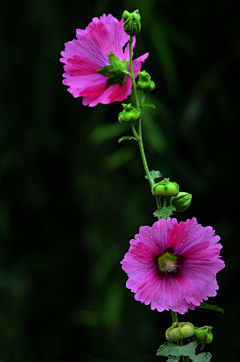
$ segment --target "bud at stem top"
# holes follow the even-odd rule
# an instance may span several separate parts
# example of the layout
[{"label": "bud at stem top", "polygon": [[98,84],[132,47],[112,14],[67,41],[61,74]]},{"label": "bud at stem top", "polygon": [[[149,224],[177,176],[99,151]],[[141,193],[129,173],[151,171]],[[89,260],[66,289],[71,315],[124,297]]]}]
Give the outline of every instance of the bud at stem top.
[{"label": "bud at stem top", "polygon": [[129,12],[125,10],[122,16],[124,20],[124,30],[127,34],[131,36],[138,35],[141,30],[141,18],[139,12],[139,10],[135,10],[134,12],[130,13]]}]

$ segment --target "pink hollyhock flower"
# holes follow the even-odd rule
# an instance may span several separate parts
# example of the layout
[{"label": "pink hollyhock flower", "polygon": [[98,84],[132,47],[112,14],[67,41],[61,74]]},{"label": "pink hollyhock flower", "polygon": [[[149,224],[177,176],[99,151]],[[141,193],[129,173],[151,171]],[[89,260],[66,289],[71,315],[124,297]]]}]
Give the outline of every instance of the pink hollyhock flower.
[{"label": "pink hollyhock flower", "polygon": [[139,233],[130,242],[130,248],[121,262],[123,270],[126,272],[129,278],[125,286],[135,293],[135,299],[147,305],[151,304],[151,310],[157,309],[160,312],[164,310],[172,310],[184,314],[189,309],[195,309],[195,306],[199,306],[202,301],[214,296],[218,287],[216,279],[216,273],[225,267],[224,263],[220,258],[219,254],[222,247],[218,242],[221,238],[216,235],[212,227],[202,227],[195,218],[182,222],[178,223],[176,219],[169,218],[166,220],[160,220],[154,223],[152,227],[146,226],[140,227]]},{"label": "pink hollyhock flower", "polygon": [[[132,81],[129,76],[126,76],[126,83],[123,85],[117,84],[111,85],[108,89],[106,86],[108,80],[107,76],[102,75],[97,72],[98,69],[110,64],[108,57],[111,51],[122,61],[129,61],[129,48],[128,44],[123,52],[123,46],[127,43],[129,36],[124,32],[123,25],[123,18],[120,22],[110,14],[106,16],[105,14],[99,19],[95,17],[85,30],[77,29],[76,34],[77,38],[65,44],[65,51],[61,52],[62,57],[59,61],[65,63],[64,68],[65,73],[63,75],[66,79],[63,80],[63,84],[69,86],[68,91],[75,97],[83,96],[83,105],[96,106],[98,103],[107,104],[117,101],[121,101],[127,97],[131,92]],[[134,77],[141,69],[141,64],[148,56],[148,52],[133,61]],[[130,66],[125,70],[130,72]],[[135,46],[135,38],[132,46]]]}]

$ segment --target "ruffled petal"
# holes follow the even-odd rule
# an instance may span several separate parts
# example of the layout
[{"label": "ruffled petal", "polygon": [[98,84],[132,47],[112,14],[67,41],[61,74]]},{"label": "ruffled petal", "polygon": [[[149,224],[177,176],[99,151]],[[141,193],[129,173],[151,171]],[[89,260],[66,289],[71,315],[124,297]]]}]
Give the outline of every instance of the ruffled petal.
[{"label": "ruffled petal", "polygon": [[[125,85],[121,87],[118,83],[106,89],[107,78],[97,73],[96,70],[104,66],[109,64],[108,56],[111,50],[121,60],[129,60],[129,51],[128,44],[123,52],[123,48],[129,40],[129,36],[124,32],[123,25],[123,18],[120,22],[110,14],[108,15],[104,14],[99,19],[95,17],[85,30],[77,29],[76,34],[78,39],[65,43],[65,50],[61,52],[62,57],[60,60],[64,65],[64,77],[63,84],[71,87],[67,90],[75,97],[83,96],[83,105],[96,106],[98,103],[107,104],[117,101],[122,101],[130,95],[132,84],[130,77],[127,77]],[[146,54],[133,61],[134,75],[137,76],[137,72],[141,69],[141,62],[147,58],[148,54]],[[133,37],[133,48],[137,40]]]},{"label": "ruffled petal", "polygon": [[[121,263],[123,269],[127,274],[129,278],[125,286],[135,293],[135,299],[147,305],[151,304],[151,309],[156,309],[160,312],[164,310],[172,310],[182,314],[186,313],[188,309],[193,309],[209,297],[215,296],[218,289],[216,278],[216,273],[224,268],[224,262],[220,259],[219,252],[222,246],[216,242],[220,239],[214,235],[214,230],[210,227],[205,228],[198,224],[195,218],[178,224],[176,219],[172,219],[168,218],[167,220],[159,220],[150,227],[146,226],[140,227],[139,232],[130,242],[130,248]],[[164,272],[159,270],[157,259],[166,250],[172,250],[177,257],[176,270],[169,272]]]}]

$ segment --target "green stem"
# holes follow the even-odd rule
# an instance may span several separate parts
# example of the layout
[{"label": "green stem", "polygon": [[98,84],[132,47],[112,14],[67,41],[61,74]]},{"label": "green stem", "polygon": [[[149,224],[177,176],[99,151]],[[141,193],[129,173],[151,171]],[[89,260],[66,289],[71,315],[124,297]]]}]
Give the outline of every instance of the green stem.
[{"label": "green stem", "polygon": [[177,312],[175,312],[171,310],[171,314],[173,323],[178,322],[178,319]]},{"label": "green stem", "polygon": [[132,51],[132,46],[133,38],[131,35],[130,38],[128,42],[129,44],[129,51],[130,65],[131,73],[131,77],[134,93],[135,98],[136,102],[136,106],[138,110],[139,108],[139,102],[137,92],[136,82],[135,80],[133,68]]},{"label": "green stem", "polygon": [[[151,177],[146,158],[142,139],[142,134],[141,119],[139,120],[138,129],[138,143],[142,160],[144,169],[151,187],[155,184]],[[136,83],[133,70],[132,50],[132,46],[133,38],[131,35],[129,41],[129,55],[130,61],[131,77],[134,93],[136,104],[137,109],[141,109],[139,107],[139,99],[138,99]],[[134,127],[134,131],[132,127],[132,129],[135,137],[137,138],[134,132],[135,128]]]},{"label": "green stem", "polygon": [[164,207],[166,207],[167,203],[167,197],[164,197],[163,206]]},{"label": "green stem", "polygon": [[133,123],[131,123],[131,128],[135,138],[138,142],[139,139],[139,136],[137,132]]},{"label": "green stem", "polygon": [[142,107],[144,103],[146,94],[146,91],[143,91],[142,100],[141,98],[140,106]]}]

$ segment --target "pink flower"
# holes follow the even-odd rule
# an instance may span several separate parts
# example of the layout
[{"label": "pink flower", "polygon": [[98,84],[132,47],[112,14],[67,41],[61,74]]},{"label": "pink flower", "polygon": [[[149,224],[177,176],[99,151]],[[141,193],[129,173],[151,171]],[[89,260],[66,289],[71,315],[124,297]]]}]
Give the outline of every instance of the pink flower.
[{"label": "pink flower", "polygon": [[147,305],[151,304],[151,310],[157,309],[160,312],[164,310],[172,310],[184,314],[189,309],[195,309],[195,306],[199,306],[202,301],[214,296],[218,287],[216,279],[216,273],[225,267],[224,263],[220,258],[219,254],[222,247],[218,242],[221,238],[216,235],[212,227],[202,227],[195,218],[182,222],[178,223],[176,219],[169,218],[166,220],[160,220],[154,223],[152,227],[146,226],[140,227],[139,233],[130,242],[130,248],[121,262],[123,270],[126,272],[129,278],[125,286],[135,293],[135,299]]},{"label": "pink flower", "polygon": [[[121,60],[129,60],[129,48],[128,44],[123,52],[123,46],[127,43],[129,36],[123,31],[123,18],[120,22],[110,14],[106,16],[105,14],[99,19],[95,17],[85,30],[77,29],[77,40],[73,40],[65,44],[65,51],[61,52],[62,57],[59,61],[65,63],[64,68],[65,73],[63,75],[66,79],[63,80],[63,84],[69,86],[68,91],[75,97],[83,96],[83,105],[96,106],[98,103],[107,104],[117,101],[121,101],[127,97],[131,92],[132,81],[128,75],[126,78],[126,83],[123,85],[117,84],[111,85],[107,90],[106,85],[108,79],[106,76],[99,74],[96,70],[104,66],[109,65],[109,61],[108,56],[111,51]],[[141,63],[148,57],[147,53],[133,61],[134,77],[141,69]],[[133,48],[136,43],[134,38]],[[130,73],[130,66],[128,69]]]}]

